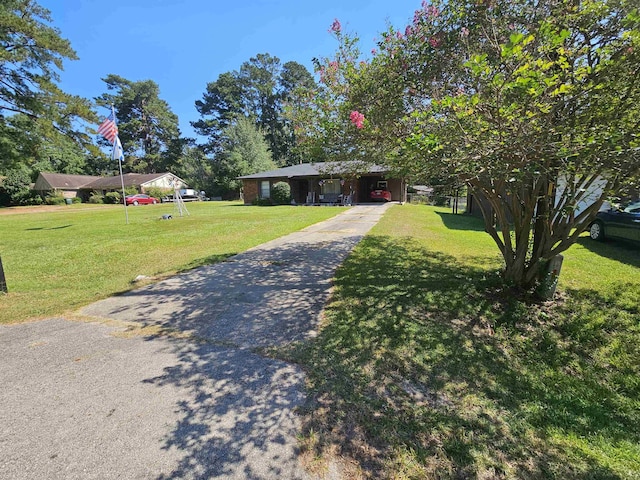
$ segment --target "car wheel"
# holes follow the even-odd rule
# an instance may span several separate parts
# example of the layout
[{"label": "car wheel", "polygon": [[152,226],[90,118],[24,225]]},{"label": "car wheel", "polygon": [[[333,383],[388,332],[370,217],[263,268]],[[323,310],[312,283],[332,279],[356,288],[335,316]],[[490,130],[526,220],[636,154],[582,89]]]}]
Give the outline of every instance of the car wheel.
[{"label": "car wheel", "polygon": [[136,199],[133,203],[134,206],[137,206],[139,203]]},{"label": "car wheel", "polygon": [[603,241],[605,237],[604,225],[600,222],[596,221],[591,225],[589,230],[590,238],[597,241]]},{"label": "car wheel", "polygon": [[154,199],[152,202],[153,205],[154,203],[154,205],[158,202]]}]

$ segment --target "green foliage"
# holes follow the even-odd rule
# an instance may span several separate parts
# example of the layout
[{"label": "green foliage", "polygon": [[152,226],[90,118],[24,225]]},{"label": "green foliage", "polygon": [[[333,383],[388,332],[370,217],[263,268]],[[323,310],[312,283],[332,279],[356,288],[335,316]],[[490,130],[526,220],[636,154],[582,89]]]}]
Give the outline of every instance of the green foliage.
[{"label": "green foliage", "polygon": [[7,171],[2,184],[2,189],[8,197],[9,204],[16,205],[23,205],[27,204],[32,195],[30,188],[31,178],[28,170],[23,166]]},{"label": "green foliage", "polygon": [[273,202],[277,205],[285,205],[291,203],[291,190],[290,185],[286,182],[277,182],[272,186],[271,191],[271,198]]},{"label": "green foliage", "polygon": [[44,202],[48,205],[61,205],[65,204],[65,198],[60,192],[56,194],[46,196]]},{"label": "green foliage", "polygon": [[185,142],[177,163],[173,165],[171,171],[184,180],[191,187],[199,191],[206,191],[209,195],[213,193],[216,187],[216,180],[213,171],[213,164],[210,158],[207,157],[201,148],[196,147],[193,142]]},{"label": "green foliage", "polygon": [[271,198],[254,198],[252,201],[252,205],[255,206],[272,206],[273,202]]},{"label": "green foliage", "polygon": [[[314,59],[315,70],[320,78],[320,85],[297,89],[297,102],[288,106],[287,115],[295,126],[298,141],[297,152],[300,158],[316,161],[348,161],[359,160],[363,165],[373,163],[382,164],[394,155],[400,132],[395,126],[373,127],[368,118],[372,110],[367,103],[374,102],[382,112],[387,110],[386,97],[372,98],[371,91],[361,95],[356,87],[365,74],[370,75],[372,84],[376,84],[375,75],[368,64],[362,60],[358,46],[359,38],[344,31],[335,21],[330,31],[339,43],[334,57]],[[387,90],[385,85],[381,90],[386,94]]]},{"label": "green foliage", "polygon": [[104,203],[109,204],[117,204],[121,203],[122,199],[122,196],[120,192],[107,192],[104,196]]},{"label": "green foliage", "polygon": [[146,189],[145,188],[145,193],[150,196],[154,197],[158,199],[163,199],[161,198],[168,194],[173,194],[173,190],[164,188],[154,187],[150,187]]},{"label": "green foliage", "polygon": [[224,131],[241,117],[250,117],[263,134],[277,164],[281,165],[297,163],[293,151],[296,141],[295,133],[291,124],[283,115],[284,106],[288,103],[296,102],[296,88],[315,84],[313,78],[304,66],[296,62],[288,62],[282,65],[279,59],[268,54],[259,54],[242,64],[240,70],[221,74],[217,80],[208,84],[202,100],[196,101],[196,107],[202,118],[192,123],[197,133],[210,139],[204,149],[209,153],[218,153],[224,142]]},{"label": "green foliage", "polygon": [[72,203],[74,204],[78,204],[82,203],[82,198],[77,196],[72,198]]},{"label": "green foliage", "polygon": [[217,188],[211,193],[217,195],[228,196],[231,192],[235,198],[239,198],[239,191],[242,183],[236,177],[275,169],[276,165],[272,159],[268,145],[261,131],[257,129],[253,121],[245,117],[239,117],[236,122],[226,127],[223,133],[222,151],[216,158],[213,168]]},{"label": "green foliage", "polygon": [[[57,86],[58,74],[66,60],[73,60],[77,58],[68,41],[60,36],[60,31],[50,25],[51,19],[49,11],[32,1],[10,0],[0,4],[0,82],[2,86],[0,90],[0,172],[10,170],[22,164],[29,166],[51,156],[54,162],[69,157],[65,154],[58,155],[58,151],[71,149],[86,152],[90,147],[91,140],[85,131],[79,131],[77,125],[84,121],[95,122],[96,116],[87,100],[63,92]],[[42,148],[48,148],[49,152],[41,152]]]},{"label": "green foliage", "polygon": [[89,198],[89,199],[88,203],[93,204],[101,204],[105,203],[104,201],[104,197],[101,193],[97,192],[92,192]]},{"label": "green foliage", "polygon": [[[118,122],[119,137],[123,147],[127,167],[132,171],[140,173],[151,173],[165,170],[176,161],[180,151],[179,138],[178,118],[171,110],[166,101],[159,98],[159,86],[152,80],[134,82],[114,74],[110,74],[102,80],[106,83],[108,91],[115,91],[115,93],[107,93],[100,96],[96,101],[101,105],[107,106],[114,105]],[[106,140],[99,140],[106,146]]]}]

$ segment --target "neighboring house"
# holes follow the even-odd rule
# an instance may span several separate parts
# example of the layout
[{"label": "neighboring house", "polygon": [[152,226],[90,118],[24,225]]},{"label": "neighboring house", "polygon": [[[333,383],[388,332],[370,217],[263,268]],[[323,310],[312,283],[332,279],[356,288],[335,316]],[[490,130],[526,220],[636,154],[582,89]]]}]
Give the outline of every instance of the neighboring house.
[{"label": "neighboring house", "polygon": [[78,197],[81,189],[86,185],[101,178],[97,176],[93,176],[53,173],[47,173],[41,172],[38,176],[34,185],[33,190],[43,196],[52,193],[62,194],[66,198],[71,198]]},{"label": "neighboring house", "polygon": [[306,163],[239,177],[243,183],[243,196],[245,204],[250,204],[259,199],[269,199],[271,195],[271,187],[278,182],[285,182],[289,184],[293,200],[298,204],[313,204],[346,202],[349,198],[352,203],[364,203],[370,201],[370,191],[378,189],[383,189],[391,191],[391,201],[405,201],[405,183],[402,179],[387,177],[387,169],[381,166],[364,164],[360,162],[320,162],[318,163]]},{"label": "neighboring house", "polygon": [[40,173],[37,179],[33,189],[42,195],[53,193],[60,193],[66,198],[80,197],[86,201],[91,193],[95,191],[105,194],[110,191],[121,191],[123,181],[125,188],[134,187],[140,193],[144,193],[147,189],[154,187],[166,189],[184,188],[188,185],[181,179],[172,173],[165,172],[154,174],[138,174],[134,173],[124,174],[122,178],[118,176],[104,177],[51,173]]}]

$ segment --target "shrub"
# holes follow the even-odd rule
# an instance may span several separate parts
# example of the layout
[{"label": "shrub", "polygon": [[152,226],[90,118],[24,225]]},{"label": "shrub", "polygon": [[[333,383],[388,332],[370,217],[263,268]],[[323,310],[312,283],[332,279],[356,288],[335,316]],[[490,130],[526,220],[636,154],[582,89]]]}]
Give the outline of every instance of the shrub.
[{"label": "shrub", "polygon": [[45,203],[49,205],[61,205],[65,204],[65,199],[63,195],[61,194],[55,194],[51,195],[48,195],[45,199]]},{"label": "shrub", "polygon": [[291,189],[289,184],[285,182],[279,182],[274,184],[271,190],[271,198],[275,204],[280,205],[289,204],[291,200]]},{"label": "shrub", "polygon": [[30,206],[37,205],[42,205],[44,202],[40,195],[36,194],[33,194],[32,196],[27,199],[26,198],[25,205],[32,205]]},{"label": "shrub", "polygon": [[72,200],[73,203],[76,204],[82,203],[82,199],[79,197],[73,197]]},{"label": "shrub", "polygon": [[118,192],[108,192],[104,197],[104,203],[111,204],[117,204],[121,202],[122,197],[120,193]]},{"label": "shrub", "polygon": [[273,204],[270,198],[257,198],[252,201],[252,205],[257,206],[270,206]]},{"label": "shrub", "polygon": [[88,203],[93,204],[100,204],[104,203],[104,196],[99,193],[95,192],[92,192]]},{"label": "shrub", "polygon": [[31,180],[29,172],[26,168],[17,168],[6,172],[6,176],[3,182],[3,190],[9,198],[9,203],[13,205],[25,205],[33,195],[29,187]]},{"label": "shrub", "polygon": [[155,187],[151,187],[146,189],[145,188],[145,193],[150,196],[153,197],[160,199],[169,194],[173,194],[173,190],[164,188]]}]

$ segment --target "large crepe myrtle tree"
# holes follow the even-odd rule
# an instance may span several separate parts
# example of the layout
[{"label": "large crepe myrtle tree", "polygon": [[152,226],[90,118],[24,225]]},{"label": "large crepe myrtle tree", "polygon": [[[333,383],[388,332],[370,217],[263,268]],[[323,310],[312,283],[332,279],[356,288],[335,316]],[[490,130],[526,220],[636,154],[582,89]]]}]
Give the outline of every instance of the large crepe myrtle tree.
[{"label": "large crepe myrtle tree", "polygon": [[[549,260],[569,248],[588,227],[606,197],[618,191],[623,183],[637,180],[640,166],[640,81],[640,16],[636,2],[625,0],[566,1],[562,0],[488,0],[435,2],[423,2],[406,29],[386,31],[369,63],[352,79],[348,102],[354,106],[361,100],[367,120],[365,131],[393,132],[401,141],[397,143],[388,135],[378,139],[398,154],[390,157],[397,166],[416,173],[457,176],[477,196],[487,200],[481,206],[487,232],[492,236],[504,259],[504,278],[512,285],[528,292],[540,283]],[[591,196],[589,206],[576,215],[576,206]]]}]

